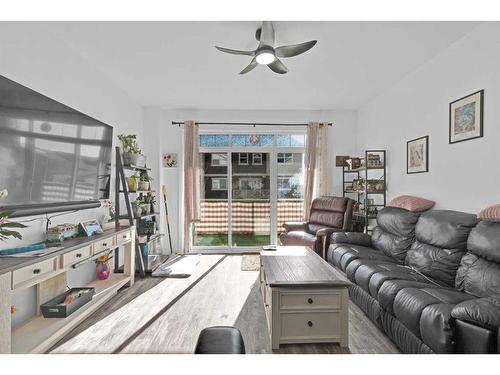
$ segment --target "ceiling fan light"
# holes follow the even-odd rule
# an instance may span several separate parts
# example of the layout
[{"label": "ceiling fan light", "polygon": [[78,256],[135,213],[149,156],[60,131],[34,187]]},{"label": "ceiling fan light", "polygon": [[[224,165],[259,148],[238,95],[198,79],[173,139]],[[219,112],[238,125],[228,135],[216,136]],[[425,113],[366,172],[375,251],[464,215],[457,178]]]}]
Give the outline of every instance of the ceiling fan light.
[{"label": "ceiling fan light", "polygon": [[274,53],[273,53],[269,51],[264,51],[256,55],[256,60],[258,64],[266,65],[270,64],[274,62],[276,57],[275,57]]}]

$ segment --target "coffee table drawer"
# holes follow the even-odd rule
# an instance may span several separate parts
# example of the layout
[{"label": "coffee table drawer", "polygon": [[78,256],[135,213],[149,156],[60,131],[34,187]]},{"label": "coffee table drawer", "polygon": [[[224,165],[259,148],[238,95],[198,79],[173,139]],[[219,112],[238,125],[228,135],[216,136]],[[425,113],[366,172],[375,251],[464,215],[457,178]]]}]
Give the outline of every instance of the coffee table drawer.
[{"label": "coffee table drawer", "polygon": [[57,270],[57,263],[58,257],[55,257],[48,260],[37,263],[17,270],[13,271],[12,275],[12,279],[13,289],[22,284],[38,278],[46,274]]},{"label": "coffee table drawer", "polygon": [[341,309],[341,292],[327,292],[323,293],[319,292],[282,292],[280,298],[280,308],[284,310],[287,309]]},{"label": "coffee table drawer", "polygon": [[92,254],[92,246],[90,245],[83,248],[67,253],[62,255],[62,260],[61,264],[62,268],[64,268],[70,265],[78,262],[90,257]]},{"label": "coffee table drawer", "polygon": [[281,313],[281,333],[280,341],[285,341],[306,340],[317,340],[322,338],[329,339],[340,337],[342,333],[341,326],[340,311],[336,312],[323,312],[293,312]]}]

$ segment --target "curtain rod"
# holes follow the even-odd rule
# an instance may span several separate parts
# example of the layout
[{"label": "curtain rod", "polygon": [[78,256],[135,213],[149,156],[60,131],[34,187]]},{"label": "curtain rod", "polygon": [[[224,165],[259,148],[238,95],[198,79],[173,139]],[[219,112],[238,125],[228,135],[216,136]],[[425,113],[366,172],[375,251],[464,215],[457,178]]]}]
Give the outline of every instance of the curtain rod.
[{"label": "curtain rod", "polygon": [[[309,124],[307,123],[269,123],[247,122],[195,122],[196,124],[201,125],[231,125],[256,126],[306,126]],[[180,126],[185,123],[182,121],[172,121],[172,125],[176,125]],[[332,126],[332,122],[328,122],[327,124],[328,126]]]}]

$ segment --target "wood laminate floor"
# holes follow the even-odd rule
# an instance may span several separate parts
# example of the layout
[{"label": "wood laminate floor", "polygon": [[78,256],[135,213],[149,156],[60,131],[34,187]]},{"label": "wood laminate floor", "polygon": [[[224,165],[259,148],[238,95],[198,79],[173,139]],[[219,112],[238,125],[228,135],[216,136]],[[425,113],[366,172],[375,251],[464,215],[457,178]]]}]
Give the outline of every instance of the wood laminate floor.
[{"label": "wood laminate floor", "polygon": [[[173,305],[153,322],[136,334],[133,339],[124,346],[120,353],[193,353],[199,333],[204,327],[216,325],[233,325],[241,330],[248,353],[272,353],[263,304],[259,286],[258,271],[241,271],[242,256],[228,256]],[[305,354],[332,354],[363,353],[381,354],[388,353],[400,353],[396,347],[364,314],[354,303],[349,304],[349,349],[342,348],[337,344],[283,345],[276,353]],[[170,279],[149,278],[137,279],[133,287],[120,290],[107,304],[65,336],[53,349],[71,340],[102,320],[112,313],[121,309],[139,296],[162,283],[168,283]]]}]

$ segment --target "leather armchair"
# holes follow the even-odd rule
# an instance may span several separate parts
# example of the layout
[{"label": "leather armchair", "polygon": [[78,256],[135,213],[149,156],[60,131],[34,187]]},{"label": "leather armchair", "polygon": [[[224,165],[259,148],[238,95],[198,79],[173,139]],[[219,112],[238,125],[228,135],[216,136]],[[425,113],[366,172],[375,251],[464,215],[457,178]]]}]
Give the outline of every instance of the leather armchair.
[{"label": "leather armchair", "polygon": [[339,197],[327,196],[315,198],[312,204],[308,221],[300,222],[290,222],[284,224],[285,232],[281,234],[280,238],[283,245],[288,246],[305,246],[309,247],[324,258],[329,244],[329,240],[332,233],[339,232],[350,231],[352,224],[352,215],[354,203],[353,199]]}]

